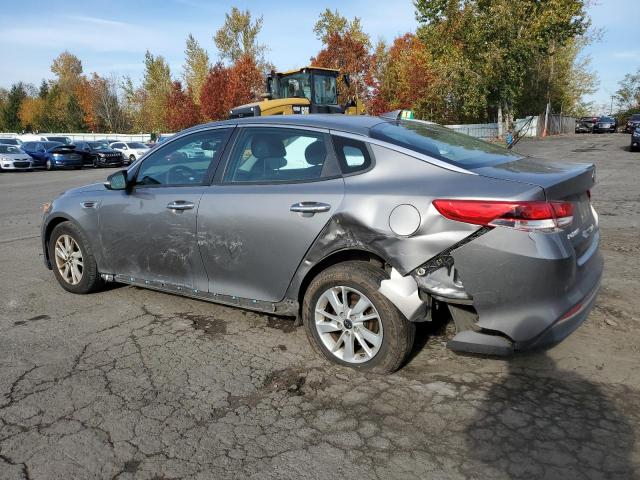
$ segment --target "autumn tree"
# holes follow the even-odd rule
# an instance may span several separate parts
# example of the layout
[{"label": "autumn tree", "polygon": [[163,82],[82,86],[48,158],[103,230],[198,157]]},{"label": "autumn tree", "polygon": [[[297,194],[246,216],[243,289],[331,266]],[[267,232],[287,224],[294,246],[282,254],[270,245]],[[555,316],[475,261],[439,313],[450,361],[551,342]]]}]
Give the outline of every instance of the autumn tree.
[{"label": "autumn tree", "polygon": [[618,106],[621,110],[628,110],[634,108],[640,108],[640,69],[639,67],[635,73],[626,74],[624,78],[618,83],[619,87],[615,95],[615,99]]},{"label": "autumn tree", "polygon": [[68,94],[74,92],[77,86],[80,81],[83,70],[81,60],[76,56],[67,51],[64,51],[55,58],[51,66],[51,70],[56,76],[61,89]]},{"label": "autumn tree", "polygon": [[227,94],[230,78],[229,69],[224,66],[221,62],[217,62],[210,70],[206,78],[201,91],[201,113],[204,119],[210,121],[220,120],[228,117],[229,111],[233,106]]},{"label": "autumn tree", "polygon": [[339,14],[337,10],[333,12],[326,8],[315,25],[314,30],[316,35],[323,43],[323,48],[315,57],[311,58],[311,65],[320,67],[337,69],[342,73],[349,74],[352,80],[350,87],[340,80],[338,85],[340,100],[344,101],[349,97],[367,97],[367,78],[372,59],[369,51],[371,47],[369,36],[364,33],[361,27],[360,19],[356,17],[350,21]]},{"label": "autumn tree", "polygon": [[173,81],[170,93],[167,100],[167,105],[165,113],[165,124],[170,131],[179,131],[199,123],[199,117],[198,108],[191,97],[183,89],[180,81]]},{"label": "autumn tree", "polygon": [[234,63],[243,57],[251,57],[261,67],[264,63],[264,55],[266,51],[266,46],[258,42],[258,36],[262,28],[263,20],[261,16],[252,21],[252,13],[248,10],[242,11],[235,7],[233,7],[230,12],[225,14],[225,21],[223,25],[216,33],[214,37],[214,41],[219,51],[220,57],[224,60]]},{"label": "autumn tree", "polygon": [[189,34],[186,41],[185,58],[185,63],[183,67],[183,77],[187,90],[195,105],[200,105],[200,96],[201,90],[211,66],[210,67],[209,57],[207,51],[201,47],[193,35]]}]

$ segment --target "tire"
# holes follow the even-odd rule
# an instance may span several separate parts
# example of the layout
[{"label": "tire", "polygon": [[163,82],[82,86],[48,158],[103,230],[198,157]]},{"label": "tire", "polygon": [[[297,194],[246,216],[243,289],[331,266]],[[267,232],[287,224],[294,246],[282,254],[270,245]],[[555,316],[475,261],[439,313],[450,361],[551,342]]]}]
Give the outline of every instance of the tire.
[{"label": "tire", "polygon": [[129,158],[129,164],[135,163],[136,159],[134,155],[130,155]]},{"label": "tire", "polygon": [[[103,281],[99,274],[96,261],[89,242],[85,235],[77,226],[70,222],[63,222],[55,227],[52,232],[48,244],[48,250],[53,272],[59,284],[66,290],[72,293],[79,294],[84,294],[93,292],[97,290],[103,285]],[[64,263],[61,267],[63,257],[56,254],[56,244],[61,241],[61,246],[66,248],[67,251],[79,252],[82,266],[77,268],[80,273],[79,279],[72,272],[74,266],[68,265],[68,269],[64,269]],[[68,243],[65,242],[65,237],[70,238],[76,245],[70,249],[65,247]],[[70,256],[77,259],[76,255]]]},{"label": "tire", "polygon": [[52,160],[46,160],[45,166],[46,170],[51,171],[55,169],[55,167],[51,161]]},{"label": "tire", "polygon": [[[400,368],[413,346],[415,334],[415,324],[409,322],[387,298],[379,292],[380,282],[389,278],[385,271],[367,262],[361,261],[351,261],[335,265],[319,273],[312,281],[305,294],[302,311],[306,334],[314,349],[332,362],[357,369],[370,370],[380,373],[391,373]],[[333,315],[337,322],[330,319],[323,314],[316,313],[318,309],[335,311],[327,299],[326,294],[332,291],[337,292],[337,299],[343,299],[346,293],[351,312],[358,304],[359,300],[369,301],[371,305],[361,312],[366,317],[377,317],[368,321],[357,320],[358,316],[340,317]],[[316,324],[322,324],[329,320],[330,329],[335,324],[343,327],[334,331],[320,333]],[[347,353],[347,345],[343,338],[353,339],[354,348]],[[376,338],[376,343],[365,341],[368,351],[362,347],[362,338]],[[336,353],[332,353],[326,343],[338,348]],[[351,356],[351,360],[344,360],[346,356]],[[376,345],[381,335],[381,341]],[[356,354],[350,355],[352,350]]]}]

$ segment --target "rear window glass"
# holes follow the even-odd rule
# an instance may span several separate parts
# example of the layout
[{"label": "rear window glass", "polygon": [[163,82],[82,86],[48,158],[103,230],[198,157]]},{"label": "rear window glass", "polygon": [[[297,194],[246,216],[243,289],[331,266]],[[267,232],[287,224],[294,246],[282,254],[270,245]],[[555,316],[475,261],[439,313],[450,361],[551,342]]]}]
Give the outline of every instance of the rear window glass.
[{"label": "rear window glass", "polygon": [[371,164],[371,159],[365,144],[360,141],[344,137],[337,136],[333,136],[333,141],[342,172],[346,174],[362,171],[368,169]]},{"label": "rear window glass", "polygon": [[452,130],[439,125],[420,121],[404,120],[396,123],[384,122],[376,125],[371,129],[370,134],[374,138],[388,142],[463,168],[475,168],[512,161],[523,156],[504,148]]}]

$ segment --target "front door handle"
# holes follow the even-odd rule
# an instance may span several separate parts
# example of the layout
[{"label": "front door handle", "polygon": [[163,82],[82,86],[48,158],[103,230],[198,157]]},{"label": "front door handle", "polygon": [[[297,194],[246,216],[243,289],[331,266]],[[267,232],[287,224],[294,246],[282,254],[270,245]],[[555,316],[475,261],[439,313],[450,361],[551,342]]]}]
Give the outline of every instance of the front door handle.
[{"label": "front door handle", "polygon": [[318,202],[300,202],[298,203],[292,204],[289,211],[312,215],[316,213],[326,212],[330,210],[331,206],[327,204]]},{"label": "front door handle", "polygon": [[193,209],[196,205],[192,202],[181,200],[175,200],[177,201],[170,202],[167,206],[168,209],[175,210],[181,210],[179,211]]}]

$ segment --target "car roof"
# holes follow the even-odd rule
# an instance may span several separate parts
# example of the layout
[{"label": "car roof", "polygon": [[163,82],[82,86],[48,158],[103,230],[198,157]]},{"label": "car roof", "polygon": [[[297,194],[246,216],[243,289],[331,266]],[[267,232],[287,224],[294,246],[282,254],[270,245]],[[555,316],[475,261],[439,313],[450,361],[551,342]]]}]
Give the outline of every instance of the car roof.
[{"label": "car roof", "polygon": [[377,117],[361,115],[327,114],[313,114],[309,115],[294,115],[260,116],[239,118],[209,123],[190,128],[184,131],[196,130],[214,126],[251,124],[278,125],[324,128],[362,135],[369,135],[369,130],[374,126],[381,123],[390,121],[388,119]]}]

